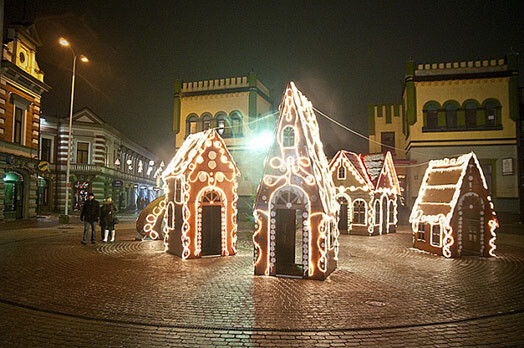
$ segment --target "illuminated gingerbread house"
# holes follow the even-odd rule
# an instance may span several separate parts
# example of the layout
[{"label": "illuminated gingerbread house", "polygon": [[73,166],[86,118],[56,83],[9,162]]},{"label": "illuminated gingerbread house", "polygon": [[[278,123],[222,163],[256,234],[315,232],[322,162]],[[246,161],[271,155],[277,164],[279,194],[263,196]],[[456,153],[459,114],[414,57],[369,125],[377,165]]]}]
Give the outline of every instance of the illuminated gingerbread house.
[{"label": "illuminated gingerbread house", "polygon": [[166,198],[165,203],[165,228],[165,248],[167,252],[180,256],[184,259],[200,257],[210,255],[220,255],[224,256],[236,254],[237,226],[237,205],[238,197],[237,192],[239,172],[221,137],[215,130],[211,129],[204,132],[188,135],[186,139],[162,175],[165,185]]},{"label": "illuminated gingerbread house", "polygon": [[422,182],[419,193],[412,210],[410,217],[413,233],[413,241],[414,247],[447,257],[458,257],[465,255],[495,256],[495,243],[496,237],[495,230],[498,225],[492,202],[487,190],[487,184],[481,168],[475,154],[473,152],[456,158],[430,161]]},{"label": "illuminated gingerbread house", "polygon": [[374,185],[367,171],[361,155],[352,152],[341,150],[335,155],[330,164],[330,172],[336,189],[336,193],[335,197],[340,205],[338,228],[341,233],[362,234],[367,235],[373,232],[373,211]]},{"label": "illuminated gingerbread house", "polygon": [[399,183],[391,153],[388,151],[385,156],[379,174],[373,179],[374,183],[374,195],[372,204],[373,208],[373,216],[372,223],[373,227],[372,234],[385,234],[395,232],[398,219],[397,210],[398,198],[401,193]]},{"label": "illuminated gingerbread house", "polygon": [[336,268],[338,249],[338,232],[337,221],[338,205],[335,198],[335,188],[329,171],[329,167],[319,135],[319,129],[312,105],[291,82],[285,91],[280,108],[280,115],[275,132],[275,140],[266,158],[263,178],[259,186],[254,205],[255,229],[253,237],[255,275],[289,276],[323,280]]}]

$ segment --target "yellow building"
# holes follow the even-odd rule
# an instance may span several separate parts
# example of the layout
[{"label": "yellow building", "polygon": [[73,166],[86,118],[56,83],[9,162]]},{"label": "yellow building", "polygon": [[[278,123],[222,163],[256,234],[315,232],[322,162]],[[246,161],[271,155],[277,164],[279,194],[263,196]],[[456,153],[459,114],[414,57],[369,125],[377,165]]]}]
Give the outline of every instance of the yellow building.
[{"label": "yellow building", "polygon": [[[416,197],[429,160],[455,156],[473,151],[477,154],[487,180],[490,192],[495,201],[495,209],[500,212],[518,212],[517,153],[517,131],[516,122],[519,117],[518,76],[518,63],[516,54],[510,54],[501,59],[425,64],[416,64],[411,61],[407,63],[407,70],[402,93],[402,108],[399,117],[390,117],[391,123],[387,123],[387,117],[373,117],[374,133],[371,139],[378,140],[376,135],[385,132],[395,132],[395,146],[406,149],[396,153],[400,157],[404,153],[410,164],[407,173],[407,198],[410,207]],[[378,145],[370,141],[370,149],[376,150]]]},{"label": "yellow building", "polygon": [[241,173],[239,184],[239,208],[243,210],[252,209],[251,205],[262,175],[264,157],[262,145],[267,144],[272,139],[275,119],[277,115],[273,115],[273,102],[268,88],[258,79],[256,74],[252,72],[245,76],[231,78],[186,82],[177,80],[175,84],[174,113],[173,130],[176,134],[175,145],[177,150],[188,135],[215,127],[223,138]]}]

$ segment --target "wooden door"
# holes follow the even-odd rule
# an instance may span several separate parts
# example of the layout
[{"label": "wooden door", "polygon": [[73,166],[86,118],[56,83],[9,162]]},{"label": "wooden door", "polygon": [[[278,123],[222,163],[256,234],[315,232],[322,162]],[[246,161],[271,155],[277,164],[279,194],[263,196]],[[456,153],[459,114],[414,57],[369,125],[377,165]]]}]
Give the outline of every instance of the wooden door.
[{"label": "wooden door", "polygon": [[465,255],[480,255],[480,227],[481,221],[480,216],[481,204],[480,197],[476,195],[470,195],[465,197],[462,205],[463,209],[462,240],[463,249],[462,250]]},{"label": "wooden door", "polygon": [[277,274],[295,275],[295,251],[296,217],[296,209],[277,209],[276,214],[276,261],[276,270]]},{"label": "wooden door", "polygon": [[339,218],[339,222],[338,227],[341,232],[343,231],[347,232],[348,228],[348,204],[340,204]]},{"label": "wooden door", "polygon": [[202,256],[209,255],[221,255],[221,206],[202,206],[202,231],[201,240]]}]

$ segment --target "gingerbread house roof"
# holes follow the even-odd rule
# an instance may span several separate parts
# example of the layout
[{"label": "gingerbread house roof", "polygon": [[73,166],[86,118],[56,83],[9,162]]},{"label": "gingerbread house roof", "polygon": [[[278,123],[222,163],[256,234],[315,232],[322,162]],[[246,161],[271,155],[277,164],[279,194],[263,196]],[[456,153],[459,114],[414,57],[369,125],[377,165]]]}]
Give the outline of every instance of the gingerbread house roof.
[{"label": "gingerbread house roof", "polygon": [[238,169],[223,140],[219,134],[214,128],[209,130],[188,135],[162,174],[162,178],[164,179],[169,176],[177,176],[183,174],[204,150],[211,144],[206,141],[211,142],[213,138],[216,141],[220,141],[233,167],[232,170],[239,174]]},{"label": "gingerbread house roof", "polygon": [[[323,145],[320,139],[320,132],[316,116],[313,110],[312,103],[298,90],[293,82],[290,82],[286,89],[280,108],[280,118],[289,116],[283,114],[287,106],[292,105],[296,111],[297,124],[301,129],[304,139],[305,151],[310,160],[313,177],[318,188],[320,200],[325,214],[336,214],[337,210],[337,204],[335,198],[335,188],[329,168],[329,163],[323,149]],[[259,193],[255,201],[255,206],[259,204],[261,199]],[[276,129],[277,134],[281,127],[281,122],[278,122]],[[276,139],[272,147],[279,146]],[[268,152],[273,154],[273,151]]]},{"label": "gingerbread house roof", "polygon": [[373,154],[361,155],[368,174],[374,184],[376,184],[377,179],[383,167],[385,155],[381,153],[379,154]]},{"label": "gingerbread house roof", "polygon": [[330,169],[333,170],[333,166],[342,155],[350,164],[358,176],[357,180],[363,184],[368,185],[372,189],[374,188],[373,183],[367,171],[367,169],[364,163],[361,155],[350,151],[340,150],[333,158],[330,164]]},{"label": "gingerbread house roof", "polygon": [[[475,154],[473,152],[454,158],[448,158],[440,160],[434,160],[430,161],[422,182],[417,199],[414,204],[410,217],[410,222],[438,222],[441,217],[449,222],[452,216],[461,192],[462,183],[467,172],[470,164],[476,166],[480,175],[483,186],[487,196],[487,184],[483,173],[477,158]],[[492,204],[490,204],[490,212],[495,215]]]},{"label": "gingerbread house roof", "polygon": [[397,195],[401,194],[399,181],[396,172],[391,153],[388,151],[385,156],[385,158],[380,173],[376,179],[375,191],[380,192],[392,193]]}]

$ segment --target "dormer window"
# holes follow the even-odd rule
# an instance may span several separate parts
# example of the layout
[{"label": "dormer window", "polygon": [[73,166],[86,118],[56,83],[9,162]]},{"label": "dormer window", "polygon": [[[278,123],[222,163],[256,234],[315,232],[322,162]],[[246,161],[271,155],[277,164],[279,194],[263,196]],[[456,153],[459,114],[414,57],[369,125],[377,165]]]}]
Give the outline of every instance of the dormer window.
[{"label": "dormer window", "polygon": [[283,130],[283,147],[286,148],[294,147],[295,145],[295,131],[293,126],[286,126]]},{"label": "dormer window", "polygon": [[345,179],[346,177],[346,170],[344,166],[342,164],[338,169],[338,179]]}]

